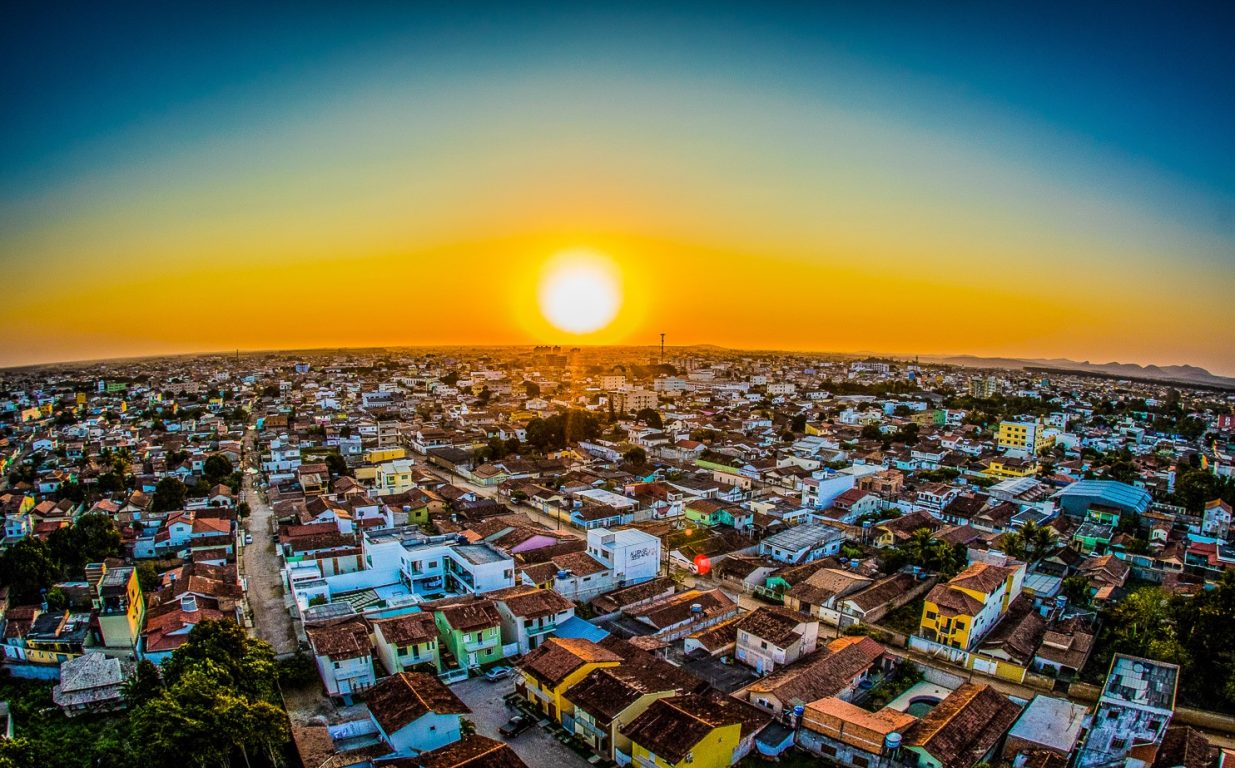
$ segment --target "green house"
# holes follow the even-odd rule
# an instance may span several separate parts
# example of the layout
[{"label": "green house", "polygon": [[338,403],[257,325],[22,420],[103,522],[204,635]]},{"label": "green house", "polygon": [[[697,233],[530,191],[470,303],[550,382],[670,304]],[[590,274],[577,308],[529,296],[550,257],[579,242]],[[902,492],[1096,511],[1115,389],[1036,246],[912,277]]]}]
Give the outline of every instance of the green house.
[{"label": "green house", "polygon": [[[439,652],[443,657],[448,653],[455,661],[455,666],[472,669],[500,661],[504,656],[501,634],[501,617],[492,601],[472,598],[465,598],[445,604],[434,604],[434,613],[440,641]],[[442,663],[446,666],[452,666],[443,658]]]}]

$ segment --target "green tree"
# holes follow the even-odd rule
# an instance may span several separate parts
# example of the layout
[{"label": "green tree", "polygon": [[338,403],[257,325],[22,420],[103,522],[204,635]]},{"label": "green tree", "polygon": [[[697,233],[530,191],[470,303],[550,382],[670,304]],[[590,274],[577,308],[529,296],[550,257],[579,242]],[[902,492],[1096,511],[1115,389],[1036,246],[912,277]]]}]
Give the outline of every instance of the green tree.
[{"label": "green tree", "polygon": [[623,455],[623,459],[628,463],[636,467],[641,467],[645,465],[647,461],[647,454],[645,449],[639,446],[634,446],[626,451]]},{"label": "green tree", "polygon": [[153,562],[147,560],[143,560],[137,564],[136,568],[139,585],[144,594],[150,594],[158,589],[160,581],[160,576]]},{"label": "green tree", "polygon": [[636,419],[641,422],[654,429],[663,429],[663,421],[658,411],[651,408],[642,408],[636,414]]},{"label": "green tree", "polygon": [[796,433],[801,433],[805,432],[807,420],[806,414],[800,413],[795,415],[791,421],[790,429]]},{"label": "green tree", "polygon": [[232,473],[234,468],[231,462],[227,457],[220,454],[216,454],[209,457],[204,463],[203,472],[208,482],[212,485],[218,483]]},{"label": "green tree", "polygon": [[184,484],[176,477],[169,476],[161,479],[156,486],[152,501],[152,511],[159,512],[177,510],[183,508],[188,490]]},{"label": "green tree", "polygon": [[61,576],[60,568],[52,557],[47,543],[37,538],[26,538],[8,549],[0,560],[0,581],[9,586],[15,603],[33,602],[39,598],[41,590],[48,587]]}]

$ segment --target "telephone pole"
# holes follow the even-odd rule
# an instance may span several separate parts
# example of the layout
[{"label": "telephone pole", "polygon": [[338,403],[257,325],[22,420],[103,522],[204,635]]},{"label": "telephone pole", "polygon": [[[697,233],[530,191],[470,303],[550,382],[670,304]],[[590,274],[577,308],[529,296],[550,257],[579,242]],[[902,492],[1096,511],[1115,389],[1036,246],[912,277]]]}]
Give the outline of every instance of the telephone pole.
[{"label": "telephone pole", "polygon": [[665,338],[666,334],[662,331],[660,334],[660,361],[663,365],[664,361],[665,343]]}]

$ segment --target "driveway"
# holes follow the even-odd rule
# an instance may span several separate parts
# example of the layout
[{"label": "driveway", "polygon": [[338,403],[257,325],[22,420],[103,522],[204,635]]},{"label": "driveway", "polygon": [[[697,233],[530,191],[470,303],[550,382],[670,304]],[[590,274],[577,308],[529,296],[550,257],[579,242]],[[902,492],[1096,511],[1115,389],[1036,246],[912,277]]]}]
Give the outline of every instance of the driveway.
[{"label": "driveway", "polygon": [[537,768],[577,768],[589,766],[587,760],[561,743],[547,730],[534,726],[511,740],[502,737],[497,731],[515,712],[504,704],[503,697],[513,690],[513,681],[509,679],[491,683],[480,677],[475,677],[451,686],[452,691],[472,710],[472,714],[466,716],[475,723],[477,732],[481,735],[507,742],[524,762]]}]

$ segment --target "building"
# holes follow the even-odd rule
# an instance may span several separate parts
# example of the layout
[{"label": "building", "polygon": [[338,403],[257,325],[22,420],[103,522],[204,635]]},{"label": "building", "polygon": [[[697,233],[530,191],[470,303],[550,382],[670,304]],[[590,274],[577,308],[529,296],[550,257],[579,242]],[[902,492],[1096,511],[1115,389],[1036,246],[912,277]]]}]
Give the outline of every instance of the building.
[{"label": "building", "polygon": [[831,641],[821,650],[746,686],[735,695],[755,706],[777,716],[821,698],[834,697],[850,700],[856,695],[865,681],[872,681],[892,666],[885,647],[871,638],[862,636],[844,636]]},{"label": "building", "polygon": [[349,702],[352,695],[371,688],[376,682],[368,624],[363,618],[354,617],[335,623],[306,627],[306,631],[327,696],[340,697]]},{"label": "building", "polygon": [[896,758],[897,738],[904,734],[917,720],[914,716],[886,707],[872,713],[837,697],[826,697],[805,705],[797,740],[798,746],[812,753],[849,768],[899,768],[900,763]]},{"label": "building", "polygon": [[997,436],[997,443],[1000,449],[1023,452],[1027,454],[1035,455],[1042,449],[1050,446],[1053,442],[1053,438],[1047,436],[1045,432],[1045,425],[1039,418],[1031,421],[1001,421]]},{"label": "building", "polygon": [[424,605],[425,610],[433,609],[439,633],[440,651],[456,660],[459,667],[466,669],[475,669],[481,666],[494,663],[505,657],[501,634],[501,616],[492,600],[470,597],[460,597]]},{"label": "building", "polygon": [[86,566],[86,577],[88,582],[93,584],[95,593],[92,603],[96,612],[101,640],[105,647],[115,649],[132,649],[137,646],[145,616],[146,602],[141,589],[135,567],[110,568],[104,563],[93,563]]},{"label": "building", "polygon": [[1043,751],[1053,753],[1063,760],[1068,760],[1079,744],[1088,714],[1088,708],[1063,699],[1038,694],[1030,701],[1008,733],[1002,756],[1011,762],[1019,755],[1027,755]]},{"label": "building", "polygon": [[1153,498],[1143,489],[1116,481],[1108,480],[1087,480],[1078,481],[1061,489],[1051,497],[1065,514],[1075,518],[1085,518],[1091,507],[1098,506],[1142,516],[1149,508]]},{"label": "building", "polygon": [[573,705],[562,696],[595,669],[619,666],[623,657],[596,643],[581,639],[551,638],[518,662],[521,678],[516,684],[516,691],[537,709],[550,718],[559,721],[568,732],[575,731]]},{"label": "building", "polygon": [[735,657],[737,661],[752,667],[760,674],[767,674],[785,665],[794,663],[800,658],[815,651],[818,639],[819,621],[807,615],[779,606],[762,606],[739,620],[736,626],[737,631]]},{"label": "building", "polygon": [[401,672],[387,677],[370,689],[365,696],[371,720],[377,727],[382,739],[396,755],[412,755],[440,748],[457,741],[461,738],[461,718],[472,711],[433,674]]},{"label": "building", "polygon": [[660,538],[636,529],[621,529],[612,531],[602,528],[587,530],[587,553],[610,569],[614,589],[623,587],[654,579],[659,573],[661,554],[661,542]]},{"label": "building", "polygon": [[518,655],[523,655],[538,647],[563,624],[575,615],[575,605],[553,590],[540,589],[530,585],[519,585],[487,594],[486,597],[492,600],[501,618],[503,646],[518,645]]},{"label": "building", "polygon": [[977,399],[988,399],[994,397],[998,390],[998,380],[993,376],[988,376],[984,377],[975,377],[969,380],[968,389],[970,397]]},{"label": "building", "polygon": [[759,544],[759,554],[767,556],[779,562],[794,564],[809,562],[834,555],[838,553],[844,541],[844,535],[839,528],[820,523],[809,523],[791,527],[763,539]]},{"label": "building", "polygon": [[998,566],[978,561],[944,584],[936,585],[926,596],[918,634],[927,640],[968,651],[974,649],[985,635],[1007,611],[1013,600],[1020,594],[1025,571],[1023,564],[1011,566]]},{"label": "building", "polygon": [[372,622],[373,626],[375,646],[383,667],[390,675],[406,671],[423,664],[430,664],[438,672],[442,671],[439,647],[439,636],[434,613],[419,611],[391,618],[377,619]]},{"label": "building", "polygon": [[903,750],[916,756],[918,768],[971,768],[982,763],[991,763],[1009,729],[1019,716],[1021,708],[989,685],[965,683],[951,693],[913,725],[904,736]]},{"label": "building", "polygon": [[124,697],[123,690],[130,674],[128,666],[119,659],[107,656],[99,652],[90,652],[79,657],[66,660],[60,667],[60,683],[53,688],[52,699],[69,718],[87,712],[101,712],[124,708]]},{"label": "building", "polygon": [[1116,653],[1092,718],[1092,725],[1076,763],[1077,768],[1092,768],[1123,763],[1136,747],[1155,747],[1161,744],[1174,711],[1180,669],[1175,665]]},{"label": "building", "polygon": [[644,768],[729,768],[751,751],[755,735],[771,721],[769,717],[746,704],[716,692],[659,699],[622,731],[631,740],[633,764]]}]

